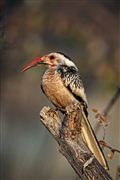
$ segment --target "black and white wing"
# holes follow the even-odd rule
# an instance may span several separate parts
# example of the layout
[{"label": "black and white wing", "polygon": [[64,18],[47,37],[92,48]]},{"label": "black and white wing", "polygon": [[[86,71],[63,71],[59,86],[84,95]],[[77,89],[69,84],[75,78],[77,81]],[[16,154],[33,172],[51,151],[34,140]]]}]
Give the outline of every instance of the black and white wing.
[{"label": "black and white wing", "polygon": [[84,104],[87,109],[87,106],[88,104],[84,88],[81,77],[78,72],[74,67],[60,66],[58,70],[58,71],[61,75],[61,77],[65,85],[74,96],[78,101]]}]

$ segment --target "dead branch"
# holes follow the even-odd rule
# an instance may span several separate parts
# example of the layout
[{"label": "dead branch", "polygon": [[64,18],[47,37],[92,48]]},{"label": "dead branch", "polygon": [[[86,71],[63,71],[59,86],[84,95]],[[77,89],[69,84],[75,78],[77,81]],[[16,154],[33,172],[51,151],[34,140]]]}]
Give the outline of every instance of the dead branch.
[{"label": "dead branch", "polygon": [[[102,114],[103,114],[104,117],[106,117],[109,113],[111,109],[117,100],[120,95],[120,85],[119,87],[118,85],[117,90],[116,92],[113,96],[104,110]],[[97,122],[95,129],[95,133],[97,133],[100,127],[100,122]]]},{"label": "dead branch", "polygon": [[107,106],[106,107],[103,112],[104,116],[107,116],[109,112],[113,106],[120,95],[120,86],[118,86],[117,89],[116,93],[114,95],[111,99]]},{"label": "dead branch", "polygon": [[109,145],[108,144],[108,143],[102,140],[101,141],[100,139],[99,144],[103,146],[101,147],[105,147],[109,149],[110,151],[110,153],[108,155],[109,158],[112,159],[115,153],[115,152],[120,153],[120,150],[114,148]]},{"label": "dead branch", "polygon": [[53,136],[55,138],[59,145],[60,150],[59,150],[66,158],[81,180],[95,180],[93,179],[102,180],[113,180],[110,176],[106,171],[100,164],[90,151],[87,146],[83,140],[81,133],[81,124],[83,121],[84,115],[83,117],[82,109],[80,105],[79,106],[74,104],[74,105],[69,106],[67,109],[67,113],[64,118],[63,123],[58,112],[54,110],[49,107],[45,107],[41,110],[40,115],[41,121]]}]

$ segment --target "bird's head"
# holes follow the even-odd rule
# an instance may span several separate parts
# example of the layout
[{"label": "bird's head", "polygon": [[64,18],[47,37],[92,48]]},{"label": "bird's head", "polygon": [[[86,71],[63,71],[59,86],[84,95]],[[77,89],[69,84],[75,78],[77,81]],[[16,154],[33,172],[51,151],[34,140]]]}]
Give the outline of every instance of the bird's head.
[{"label": "bird's head", "polygon": [[58,52],[54,52],[56,53],[51,53],[47,55],[40,57],[35,58],[34,60],[23,68],[22,71],[23,72],[31,68],[32,67],[39,66],[37,65],[43,64],[47,65],[52,68],[56,67],[60,65],[65,65],[69,67],[71,67],[71,66],[75,68],[77,71],[77,68],[75,64],[73,63],[71,59],[62,53]]}]

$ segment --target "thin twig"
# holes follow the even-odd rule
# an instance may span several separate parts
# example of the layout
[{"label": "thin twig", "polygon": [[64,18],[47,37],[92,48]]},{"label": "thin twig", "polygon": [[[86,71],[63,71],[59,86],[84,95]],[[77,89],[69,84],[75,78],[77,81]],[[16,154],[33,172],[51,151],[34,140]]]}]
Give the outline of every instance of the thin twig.
[{"label": "thin twig", "polygon": [[109,158],[112,159],[115,153],[115,152],[120,153],[120,150],[114,148],[109,145],[107,145],[109,144],[102,140],[98,142],[100,143],[99,144],[103,146],[101,147],[105,147],[109,149],[110,151],[110,153],[108,155]]},{"label": "thin twig", "polygon": [[[102,114],[103,114],[105,118],[109,113],[111,109],[117,100],[120,94],[120,86],[118,86],[116,93],[115,93],[109,102],[105,109],[104,109]],[[97,122],[97,123],[95,127],[95,133],[97,133],[100,127],[100,122]]]},{"label": "thin twig", "polygon": [[106,107],[103,112],[104,116],[107,116],[109,112],[117,100],[120,94],[120,86],[118,86],[117,89],[116,93],[114,95],[111,99]]},{"label": "thin twig", "polygon": [[119,153],[120,153],[120,150],[114,148],[110,146],[104,141],[99,141],[100,145],[101,145],[113,151],[115,151]]}]

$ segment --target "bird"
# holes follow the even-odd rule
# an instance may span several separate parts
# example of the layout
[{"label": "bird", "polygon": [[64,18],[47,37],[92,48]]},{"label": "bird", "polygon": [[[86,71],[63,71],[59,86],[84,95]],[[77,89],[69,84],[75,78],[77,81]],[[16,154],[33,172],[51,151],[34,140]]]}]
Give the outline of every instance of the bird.
[{"label": "bird", "polygon": [[88,147],[93,154],[102,166],[106,169],[108,169],[108,165],[104,155],[90,123],[88,119],[88,113],[87,109],[88,107],[88,103],[84,87],[81,76],[77,67],[73,61],[68,56],[61,52],[54,52],[40,57],[36,57],[32,62],[25,66],[22,70],[22,72],[24,72],[33,67],[37,66],[42,65],[42,64],[47,66],[47,70],[45,70],[45,71],[42,78],[41,87],[42,90],[48,98],[55,106],[57,108],[62,112],[64,113],[66,111],[66,107],[73,103],[73,102],[77,102],[83,105],[84,112],[85,116],[83,126],[82,128],[84,139]]}]

